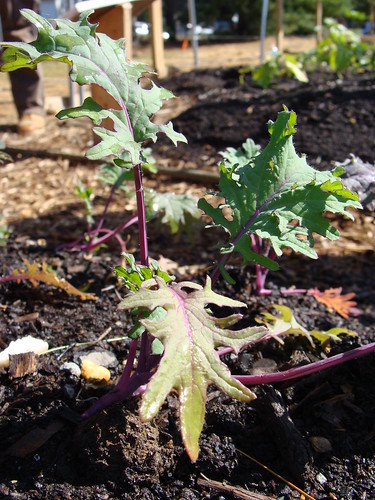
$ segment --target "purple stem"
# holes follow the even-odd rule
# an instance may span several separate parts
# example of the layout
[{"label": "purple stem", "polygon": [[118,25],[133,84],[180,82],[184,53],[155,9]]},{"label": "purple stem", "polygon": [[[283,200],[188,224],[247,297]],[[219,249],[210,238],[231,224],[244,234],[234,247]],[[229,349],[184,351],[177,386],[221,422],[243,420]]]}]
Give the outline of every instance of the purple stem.
[{"label": "purple stem", "polygon": [[[131,343],[127,362],[123,374],[113,390],[101,398],[81,416],[85,418],[92,416],[98,411],[103,409],[116,402],[122,401],[129,398],[150,380],[152,374],[152,370],[160,360],[160,356],[150,356],[150,350],[151,340],[148,334],[144,332],[141,338],[141,343],[137,370],[132,374],[138,341],[139,340],[135,340]],[[148,253],[147,234],[146,219],[141,167],[139,164],[134,167],[134,174],[137,205],[139,232],[140,256],[141,264],[147,266],[148,264]]]},{"label": "purple stem", "polygon": [[107,407],[116,402],[126,398],[127,396],[127,392],[126,390],[129,385],[130,376],[133,369],[136,354],[138,339],[136,339],[131,341],[128,356],[125,367],[120,379],[113,390],[109,393],[100,398],[89,408],[82,415],[83,418],[88,418],[92,416],[97,412]]},{"label": "purple stem", "polygon": [[123,173],[118,177],[116,181],[113,185],[109,196],[107,200],[103,211],[101,217],[97,226],[97,230],[99,230],[102,228],[108,209],[111,202],[113,198],[115,192],[118,187],[122,184],[125,174]]},{"label": "purple stem", "polygon": [[85,251],[89,252],[94,249],[98,246],[105,243],[111,239],[111,238],[116,237],[122,249],[125,250],[125,245],[123,240],[119,237],[118,233],[123,230],[129,227],[136,222],[137,222],[138,218],[137,216],[133,216],[115,229],[113,230],[96,228],[90,231],[87,235],[91,238],[95,235],[101,233],[105,233],[105,235],[98,239],[91,239],[90,243],[79,245],[85,238],[85,236],[82,236],[76,240],[68,244],[62,244],[57,247],[58,250],[65,249],[70,249],[70,250],[75,248],[80,251]]},{"label": "purple stem", "polygon": [[[250,218],[246,224],[233,240],[232,245],[235,246],[242,237],[243,235],[247,233],[250,227],[255,220],[258,216],[263,210],[273,199],[287,182],[287,178],[264,202],[254,213]],[[220,267],[224,265],[228,258],[230,254],[227,253],[222,255],[210,276],[213,285],[215,284],[220,274]]]},{"label": "purple stem", "polygon": [[144,196],[144,192],[142,180],[142,173],[140,163],[134,167],[134,175],[136,195],[137,207],[139,234],[140,256],[141,264],[147,266],[148,264],[148,248],[147,235],[146,218]]},{"label": "purple stem", "polygon": [[375,342],[367,345],[356,348],[347,352],[335,355],[329,358],[312,363],[307,365],[301,366],[280,372],[256,375],[235,375],[233,377],[245,385],[256,385],[280,382],[302,377],[316,372],[363,356],[375,351]]}]

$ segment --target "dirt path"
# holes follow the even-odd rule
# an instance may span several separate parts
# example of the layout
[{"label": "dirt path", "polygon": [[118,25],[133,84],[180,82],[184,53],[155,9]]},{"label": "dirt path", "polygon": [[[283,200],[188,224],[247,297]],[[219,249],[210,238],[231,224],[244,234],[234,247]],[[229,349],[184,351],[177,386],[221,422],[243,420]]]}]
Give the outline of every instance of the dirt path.
[{"label": "dirt path", "polygon": [[[198,51],[199,68],[227,67],[245,65],[255,65],[260,63],[260,44],[259,40],[253,40],[237,43],[213,44],[200,44]],[[167,66],[177,68],[181,71],[188,71],[194,69],[194,55],[191,46],[183,51],[180,47],[172,47],[166,48],[165,53],[166,62]],[[291,53],[304,52],[312,49],[316,43],[315,37],[285,37],[284,50]],[[139,48],[135,50],[134,59],[143,61],[151,64],[150,51],[148,48]],[[265,52],[267,56],[275,45],[275,37],[267,37],[265,44]]]}]

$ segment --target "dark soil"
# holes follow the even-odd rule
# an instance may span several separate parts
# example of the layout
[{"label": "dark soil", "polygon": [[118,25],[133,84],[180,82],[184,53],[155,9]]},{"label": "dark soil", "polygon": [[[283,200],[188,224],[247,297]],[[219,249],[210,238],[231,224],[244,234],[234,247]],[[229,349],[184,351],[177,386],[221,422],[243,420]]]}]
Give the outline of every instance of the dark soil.
[{"label": "dark soil", "polygon": [[[184,450],[178,428],[178,399],[171,393],[156,419],[143,425],[137,415],[138,399],[115,405],[85,422],[78,416],[111,387],[93,387],[59,368],[64,361],[78,361],[84,352],[109,351],[118,359],[110,368],[112,380],[119,378],[127,356],[129,340],[106,341],[124,336],[132,319],[117,306],[124,292],[111,271],[120,259],[117,245],[90,256],[54,250],[59,243],[84,230],[84,221],[67,207],[38,217],[14,221],[8,245],[0,249],[0,275],[7,275],[26,260],[47,262],[63,277],[77,287],[86,286],[99,297],[97,301],[85,301],[48,286],[14,282],[1,285],[0,348],[22,336],[31,335],[48,340],[50,347],[68,346],[39,358],[35,371],[19,378],[4,370],[0,375],[0,495],[5,498],[138,498],[142,499],[255,498],[301,498],[301,493],[242,454],[248,454],[317,499],[375,499],[375,359],[373,355],[291,382],[254,388],[258,398],[252,405],[234,402],[211,386],[209,390],[205,424],[200,443],[201,450],[197,463],[191,464]],[[218,152],[229,146],[238,146],[250,136],[264,147],[267,141],[267,120],[275,119],[283,104],[297,112],[298,126],[295,142],[298,153],[306,153],[310,164],[318,168],[328,168],[354,154],[369,162],[375,163],[374,75],[348,75],[343,81],[324,73],[311,75],[311,83],[283,82],[263,91],[248,79],[239,87],[236,69],[177,74],[163,85],[191,103],[174,121],[175,128],[187,136],[190,144],[173,149],[162,138],[155,148],[155,157],[169,162],[171,166],[212,169],[219,158]],[[243,320],[251,324],[261,311],[272,311],[272,304],[286,304],[307,329],[325,330],[339,325],[359,333],[357,337],[342,336],[342,343],[333,343],[326,353],[299,337],[289,336],[283,346],[273,340],[226,359],[234,373],[247,373],[263,358],[280,370],[307,363],[374,341],[375,297],[373,282],[375,270],[373,213],[356,213],[356,222],[332,219],[342,232],[341,243],[326,245],[318,239],[319,260],[315,261],[296,255],[286,255],[280,260],[281,272],[269,274],[270,296],[255,297],[252,291],[254,268],[231,271],[237,282],[233,287],[220,281],[216,289],[249,305]],[[165,231],[150,230],[149,245],[153,255],[172,259],[183,277],[203,282],[203,269],[215,261],[215,235],[201,231],[192,243],[187,237],[170,238]],[[355,292],[359,316],[345,319],[304,294],[284,296],[280,289],[294,285],[298,288],[343,287],[343,293]],[[108,336],[93,345],[77,346],[77,342],[95,342],[106,331]],[[163,190],[174,190],[173,182],[163,177]],[[137,241],[134,229],[130,234],[131,242]],[[112,213],[113,221],[122,214]]]}]

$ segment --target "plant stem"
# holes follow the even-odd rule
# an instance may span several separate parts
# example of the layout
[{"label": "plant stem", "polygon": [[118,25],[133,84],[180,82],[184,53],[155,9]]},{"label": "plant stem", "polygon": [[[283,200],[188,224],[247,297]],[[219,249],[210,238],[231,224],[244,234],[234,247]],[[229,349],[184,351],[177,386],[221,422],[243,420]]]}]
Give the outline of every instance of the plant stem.
[{"label": "plant stem", "polygon": [[147,235],[146,218],[144,196],[144,192],[142,180],[142,176],[141,165],[139,164],[134,167],[134,175],[136,195],[137,207],[138,220],[139,234],[140,258],[141,264],[147,266],[148,264],[148,248]]},{"label": "plant stem", "polygon": [[301,366],[280,372],[255,375],[234,375],[234,377],[244,385],[254,385],[276,383],[302,377],[316,372],[366,355],[375,351],[375,342],[374,342],[334,356],[307,365]]},{"label": "plant stem", "polygon": [[129,352],[126,364],[123,372],[120,379],[113,390],[100,398],[82,414],[82,418],[88,418],[92,416],[101,410],[109,406],[114,403],[119,401],[125,399],[130,396],[127,391],[129,384],[130,377],[132,372],[137,349],[138,339],[135,339],[130,343]]}]

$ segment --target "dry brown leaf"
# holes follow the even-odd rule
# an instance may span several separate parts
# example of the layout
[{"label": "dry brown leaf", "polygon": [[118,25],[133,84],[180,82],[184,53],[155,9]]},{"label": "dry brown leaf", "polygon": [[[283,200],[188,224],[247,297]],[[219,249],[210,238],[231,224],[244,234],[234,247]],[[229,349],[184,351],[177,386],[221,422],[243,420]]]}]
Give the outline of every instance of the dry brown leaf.
[{"label": "dry brown leaf", "polygon": [[47,270],[47,263],[43,262],[42,264],[36,263],[29,263],[26,259],[25,261],[26,269],[16,269],[12,272],[14,277],[24,280],[28,280],[36,287],[39,281],[46,283],[64,290],[67,293],[71,295],[78,295],[83,300],[97,300],[97,297],[93,294],[82,292],[76,288],[64,279],[59,278],[51,271]]},{"label": "dry brown leaf", "polygon": [[355,296],[353,292],[341,295],[342,289],[340,286],[339,288],[330,288],[321,292],[317,288],[309,289],[307,293],[315,298],[319,302],[324,304],[325,306],[334,310],[340,315],[346,319],[350,316],[354,316],[359,314],[359,312],[355,307],[357,304],[357,302],[352,300]]}]

